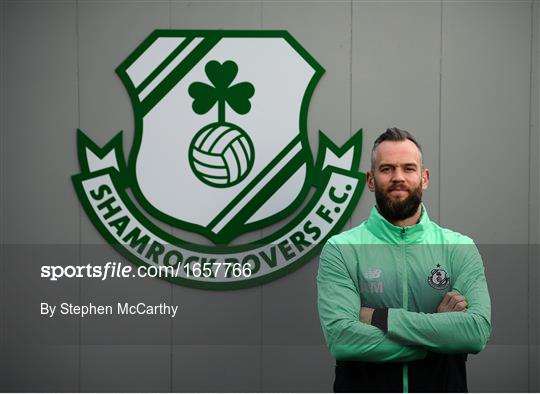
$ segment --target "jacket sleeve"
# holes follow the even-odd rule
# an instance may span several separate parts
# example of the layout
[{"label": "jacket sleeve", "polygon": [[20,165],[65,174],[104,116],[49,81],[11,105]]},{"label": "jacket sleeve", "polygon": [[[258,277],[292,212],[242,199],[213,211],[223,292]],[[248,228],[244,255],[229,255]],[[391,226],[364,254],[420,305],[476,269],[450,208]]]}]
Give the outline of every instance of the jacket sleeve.
[{"label": "jacket sleeve", "polygon": [[388,309],[388,335],[393,339],[402,343],[421,345],[432,351],[442,353],[477,353],[484,349],[491,333],[491,303],[481,257],[475,245],[455,245],[452,256],[456,278],[452,289],[465,296],[469,308],[465,311],[427,314],[407,311],[403,309]]},{"label": "jacket sleeve", "polygon": [[348,271],[338,248],[331,243],[327,243],[321,254],[317,279],[318,293],[318,309],[324,335],[329,349],[333,357],[337,360],[352,360],[382,362],[393,361],[410,361],[425,358],[427,351],[417,346],[411,346],[400,344],[388,338],[382,331],[375,327],[361,322],[358,317],[361,305],[359,292]]}]

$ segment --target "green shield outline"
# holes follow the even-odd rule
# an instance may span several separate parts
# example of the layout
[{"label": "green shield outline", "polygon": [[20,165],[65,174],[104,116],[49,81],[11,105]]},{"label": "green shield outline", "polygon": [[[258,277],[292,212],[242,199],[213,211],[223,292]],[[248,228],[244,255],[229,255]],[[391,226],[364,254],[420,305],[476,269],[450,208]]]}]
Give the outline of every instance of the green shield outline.
[{"label": "green shield outline", "polygon": [[[191,232],[202,234],[216,244],[227,244],[239,235],[266,227],[285,218],[295,211],[306,198],[314,178],[314,169],[313,160],[307,134],[307,118],[309,105],[314,90],[325,70],[287,31],[279,30],[170,30],[158,29],[154,31],[116,68],[116,72],[126,88],[131,101],[134,117],[134,138],[132,147],[129,155],[126,175],[122,181],[125,186],[131,188],[135,197],[144,209],[158,219],[166,223]],[[143,129],[142,121],[144,117],[160,100],[185,74],[173,72],[163,80],[157,89],[141,102],[137,96],[137,91],[126,72],[129,66],[160,37],[184,37],[189,38],[204,37],[202,49],[197,53],[198,46],[194,51],[196,56],[193,60],[194,66],[207,52],[206,48],[211,48],[222,38],[282,38],[313,68],[315,72],[304,94],[299,115],[299,133],[292,142],[300,141],[303,150],[298,156],[306,165],[306,176],[301,190],[297,197],[283,210],[266,218],[246,225],[236,217],[217,234],[211,231],[206,227],[183,221],[168,215],[160,211],[147,201],[139,187],[136,179],[135,170],[136,162],[142,138]],[[281,154],[270,162],[259,176],[274,166],[279,161]],[[247,192],[247,186],[233,202]],[[273,178],[271,183],[279,184],[280,179]],[[268,193],[272,191],[272,187],[262,187]],[[218,216],[227,211],[228,205]],[[264,195],[259,198],[267,200]]]}]

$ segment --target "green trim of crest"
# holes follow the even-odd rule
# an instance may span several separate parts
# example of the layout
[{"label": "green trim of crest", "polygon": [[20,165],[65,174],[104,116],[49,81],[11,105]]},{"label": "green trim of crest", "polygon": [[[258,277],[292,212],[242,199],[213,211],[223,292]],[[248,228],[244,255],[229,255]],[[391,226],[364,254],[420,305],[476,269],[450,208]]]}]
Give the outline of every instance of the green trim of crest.
[{"label": "green trim of crest", "polygon": [[[316,159],[315,168],[322,169],[323,167],[325,157],[324,152],[329,151],[333,152],[338,157],[340,157],[353,147],[361,147],[363,142],[363,129],[360,129],[348,139],[343,146],[339,147],[332,141],[319,129],[319,144]],[[361,149],[353,149],[353,158],[351,166],[351,169],[355,170],[359,168],[361,157]],[[319,186],[324,184],[324,179],[319,176],[323,174],[319,172],[318,176],[314,177],[312,185]]]},{"label": "green trim of crest", "polygon": [[122,131],[118,132],[112,139],[101,148],[96,144],[81,130],[77,128],[77,149],[79,164],[82,173],[90,173],[89,165],[87,160],[86,149],[90,150],[94,154],[99,158],[102,159],[111,151],[115,151],[116,162],[119,167],[119,171],[113,168],[110,169],[119,175],[118,177],[121,181],[125,178],[120,175],[126,173],[127,171],[125,164],[122,141]]},{"label": "green trim of crest", "polygon": [[[225,245],[241,234],[262,228],[284,219],[297,209],[307,196],[313,179],[314,168],[307,133],[307,120],[309,103],[317,84],[324,73],[324,69],[287,31],[277,30],[155,30],[122,64],[115,70],[126,88],[133,107],[135,130],[133,145],[129,157],[127,167],[128,171],[121,174],[123,186],[131,188],[135,197],[144,209],[159,220],[176,227],[201,234],[216,244]],[[216,234],[206,226],[202,226],[175,218],[162,212],[152,205],[145,197],[136,180],[136,162],[142,139],[144,115],[149,112],[158,101],[212,48],[223,38],[231,37],[262,38],[283,38],[313,68],[315,72],[308,85],[302,101],[299,119],[299,137],[302,148],[300,159],[306,164],[306,175],[304,183],[298,195],[290,204],[281,211],[267,218],[248,224],[242,223],[238,220],[232,220],[235,224],[226,226]],[[161,82],[155,90],[141,102],[137,96],[138,92],[128,76],[126,71],[133,62],[160,37],[185,37],[186,41],[198,37],[205,38],[186,59],[178,65],[172,73]],[[265,188],[266,193],[258,196],[250,207],[250,212],[254,209],[253,204],[260,206],[264,203],[272,190]],[[262,172],[267,171],[275,165],[276,160],[272,160]],[[241,209],[239,217],[247,217],[246,213]]]}]

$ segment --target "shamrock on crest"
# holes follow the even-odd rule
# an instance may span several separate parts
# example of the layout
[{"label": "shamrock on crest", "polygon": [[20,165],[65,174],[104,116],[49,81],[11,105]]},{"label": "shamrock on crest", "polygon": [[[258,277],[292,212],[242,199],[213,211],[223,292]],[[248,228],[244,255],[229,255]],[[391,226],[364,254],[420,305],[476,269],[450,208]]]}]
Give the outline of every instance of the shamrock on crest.
[{"label": "shamrock on crest", "polygon": [[243,115],[249,112],[251,108],[250,98],[255,94],[255,88],[250,82],[241,82],[231,86],[238,73],[238,67],[235,62],[228,60],[222,63],[212,60],[207,63],[205,67],[206,74],[213,86],[207,84],[202,82],[194,82],[189,86],[188,91],[189,95],[194,99],[192,106],[193,110],[198,114],[203,114],[209,112],[218,102],[218,123],[225,123],[225,104],[227,104],[237,113]]}]

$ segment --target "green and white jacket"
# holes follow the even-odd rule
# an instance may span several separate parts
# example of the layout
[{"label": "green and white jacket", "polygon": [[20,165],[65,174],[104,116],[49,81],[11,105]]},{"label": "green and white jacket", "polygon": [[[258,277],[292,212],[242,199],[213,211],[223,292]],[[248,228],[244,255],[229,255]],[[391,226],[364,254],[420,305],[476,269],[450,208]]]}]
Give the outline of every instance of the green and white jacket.
[{"label": "green and white jacket", "polygon": [[[478,353],[485,347],[491,331],[490,300],[482,260],[476,247],[471,239],[454,231],[442,228],[430,220],[423,204],[421,218],[416,225],[405,227],[395,226],[382,217],[374,206],[368,219],[359,226],[330,238],[321,252],[319,269],[317,278],[319,315],[329,350],[336,360],[355,360],[369,362],[407,362],[426,358],[427,352],[444,353]],[[454,290],[464,295],[468,303],[468,310],[461,312],[435,313],[446,292]],[[376,308],[388,308],[384,329],[363,323],[358,319],[361,306]]]}]

